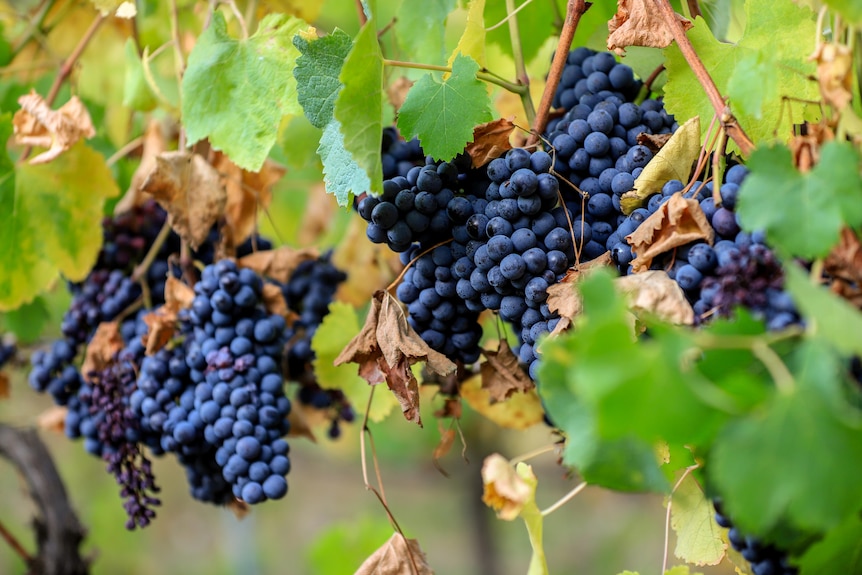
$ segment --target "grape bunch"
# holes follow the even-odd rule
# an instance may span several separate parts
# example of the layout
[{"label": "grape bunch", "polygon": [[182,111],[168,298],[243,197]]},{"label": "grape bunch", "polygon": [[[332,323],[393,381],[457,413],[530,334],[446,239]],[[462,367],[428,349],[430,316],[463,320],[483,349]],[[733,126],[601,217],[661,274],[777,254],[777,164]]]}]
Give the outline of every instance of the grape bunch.
[{"label": "grape bunch", "polygon": [[393,125],[383,128],[381,151],[383,177],[388,180],[398,176],[405,176],[413,167],[424,165],[425,157],[417,138],[407,141],[402,139],[397,129]]},{"label": "grape bunch", "polygon": [[579,47],[569,53],[552,104],[556,108],[571,109],[580,102],[583,97],[609,91],[624,101],[634,101],[643,83],[636,79],[632,70],[629,66],[617,62],[616,58],[609,52],[598,52],[585,47]]},{"label": "grape bunch", "polygon": [[729,517],[724,514],[720,500],[714,500],[714,506],[716,511],[715,518],[719,526],[728,529],[728,538],[733,548],[742,554],[745,560],[750,563],[753,575],[797,575],[799,569],[789,564],[788,554],[772,544],[765,544],[754,537],[745,535],[736,527],[732,523]]}]

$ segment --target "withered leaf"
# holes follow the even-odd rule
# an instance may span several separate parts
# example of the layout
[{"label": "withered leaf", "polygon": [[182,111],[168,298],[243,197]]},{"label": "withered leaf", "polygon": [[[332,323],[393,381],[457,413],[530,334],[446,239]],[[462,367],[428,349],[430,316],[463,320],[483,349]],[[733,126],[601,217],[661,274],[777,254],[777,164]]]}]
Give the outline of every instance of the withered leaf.
[{"label": "withered leaf", "polygon": [[[625,54],[625,48],[631,46],[638,46],[664,48],[670,45],[673,40],[673,34],[658,11],[651,4],[650,0],[617,0],[618,7],[617,12],[608,23],[609,35],[607,41],[607,48],[621,55]],[[677,19],[686,31],[693,26],[692,22],[676,13]]]},{"label": "withered leaf", "polygon": [[438,418],[449,418],[460,419],[462,416],[462,405],[459,397],[450,397],[446,398],[442,407],[434,412],[434,416]]},{"label": "withered leaf", "polygon": [[636,140],[638,144],[643,145],[650,149],[655,155],[671,138],[673,134],[651,134],[643,132],[638,134]]},{"label": "withered leaf", "polygon": [[453,428],[444,429],[443,422],[438,420],[438,428],[441,435],[441,439],[433,451],[432,460],[435,467],[440,473],[447,477],[450,475],[442,467],[439,460],[446,456],[454,444],[456,436],[456,432]]},{"label": "withered leaf", "polygon": [[652,270],[641,273],[615,278],[615,286],[623,293],[629,297],[630,308],[634,311],[644,311],[654,314],[663,320],[679,324],[691,325],[694,320],[694,312],[681,287],[662,270]]},{"label": "withered leaf", "polygon": [[515,124],[510,119],[504,118],[499,119],[477,126],[473,133],[473,141],[466,146],[466,152],[471,156],[473,168],[478,168],[499,157],[512,148],[510,137],[515,128]]},{"label": "withered leaf", "polygon": [[0,399],[7,399],[11,396],[10,389],[10,383],[8,375],[4,372],[0,372]]},{"label": "withered leaf", "polygon": [[498,518],[509,521],[516,519],[525,505],[533,496],[533,490],[527,482],[520,476],[512,465],[501,455],[497,453],[485,457],[481,472],[484,488],[482,501],[496,511]]},{"label": "withered leaf", "polygon": [[319,252],[314,248],[304,248],[298,249],[287,246],[283,246],[272,250],[258,251],[241,258],[237,262],[238,266],[249,268],[261,275],[266,276],[282,283],[287,283],[296,268],[303,262],[319,258]]},{"label": "withered leaf", "polygon": [[191,308],[195,295],[194,290],[180,280],[169,274],[166,280],[165,289],[165,305],[175,312],[177,312],[182,309],[187,309]]},{"label": "withered leaf", "polygon": [[386,90],[386,93],[389,101],[395,110],[400,110],[405,100],[410,89],[413,86],[414,82],[404,76],[401,76],[393,82],[390,83]]},{"label": "withered leaf", "polygon": [[251,511],[250,506],[245,502],[238,499],[234,499],[226,503],[225,507],[231,511],[238,520],[244,519]]},{"label": "withered leaf", "polygon": [[389,292],[380,289],[373,295],[371,307],[362,330],[348,344],[335,360],[335,366],[350,362],[359,364],[359,374],[371,384],[379,383],[385,380],[398,399],[406,419],[420,424],[418,383],[409,366],[419,361],[425,362],[429,369],[443,376],[453,373],[457,366],[443,355],[430,348],[409,325],[401,307]]},{"label": "withered leaf", "polygon": [[178,313],[182,309],[190,308],[195,296],[193,289],[169,274],[165,286],[165,303],[154,311],[145,315],[143,319],[148,328],[147,332],[143,339],[146,355],[152,355],[165,346],[174,336],[177,326]]},{"label": "withered leaf", "polygon": [[68,410],[67,407],[57,406],[53,406],[40,413],[37,417],[37,426],[41,429],[61,434],[65,434],[65,421]]},{"label": "withered leaf", "polygon": [[173,229],[195,250],[205,242],[211,228],[224,212],[226,200],[226,192],[217,171],[200,155],[179,151],[169,151],[156,156],[156,167],[150,172],[141,188],[144,191],[150,193],[171,216]]},{"label": "withered leaf", "polygon": [[714,231],[696,199],[685,198],[678,191],[654,213],[643,222],[634,233],[626,237],[636,257],[631,263],[636,273],[648,269],[655,257],[676,247],[698,240],[705,240],[712,245],[714,237]]},{"label": "withered leaf", "polygon": [[268,158],[259,172],[249,172],[236,165],[226,155],[216,151],[213,166],[220,173],[227,197],[224,215],[228,226],[232,232],[232,238],[235,244],[240,244],[253,233],[257,225],[258,208],[267,209],[272,198],[272,187],[285,175],[286,169]]},{"label": "withered leaf", "polygon": [[91,373],[101,371],[114,361],[116,354],[125,347],[118,322],[101,322],[87,346],[83,363],[81,367],[81,375],[89,382]]},{"label": "withered leaf", "polygon": [[307,412],[305,409],[297,409],[294,407],[288,414],[289,431],[288,434],[289,437],[304,437],[315,443],[317,442],[310,425],[306,416]]},{"label": "withered leaf", "polygon": [[19,97],[18,102],[21,107],[13,117],[15,140],[17,144],[48,148],[48,150],[30,159],[29,164],[48,163],[70,148],[82,138],[92,138],[96,132],[89,114],[83,103],[75,95],[57,110],[52,110],[46,101],[34,89],[28,94]]},{"label": "withered leaf", "polygon": [[325,185],[322,181],[314,184],[308,188],[307,201],[297,236],[300,245],[310,245],[318,243],[322,237],[331,227],[336,216],[337,204],[331,201],[331,197],[326,191]]},{"label": "withered leaf", "polygon": [[426,556],[422,551],[417,540],[413,539],[405,539],[401,534],[396,532],[390,538],[367,559],[363,562],[354,575],[433,575],[433,571],[427,562]]},{"label": "withered leaf", "polygon": [[488,391],[491,398],[492,403],[503,401],[516,392],[525,392],[535,387],[534,383],[519,365],[519,361],[505,340],[500,340],[498,351],[482,350],[486,360],[480,366],[482,381],[482,387]]},{"label": "withered leaf", "polygon": [[571,268],[559,282],[550,286],[547,291],[548,295],[547,303],[551,311],[556,313],[560,316],[560,320],[550,335],[554,336],[568,329],[575,317],[582,313],[582,300],[576,288],[576,284],[584,277],[591,272],[604,267],[612,266],[613,262],[609,251],[596,258],[575,268]]},{"label": "withered leaf", "polygon": [[521,430],[537,425],[543,421],[544,413],[539,397],[535,389],[513,395],[503,402],[492,402],[488,391],[482,388],[481,381],[481,376],[477,374],[462,383],[459,390],[461,398],[474,410],[489,420],[503,428]]},{"label": "withered leaf", "polygon": [[160,122],[153,118],[148,125],[143,136],[142,153],[141,160],[131,179],[130,186],[121,200],[115,205],[114,214],[120,214],[144,203],[149,196],[141,188],[147,177],[156,166],[156,157],[167,150],[166,139]]},{"label": "withered leaf", "polygon": [[839,242],[825,260],[824,269],[833,279],[831,290],[852,303],[858,307],[862,307],[862,246],[855,232],[848,228],[843,228],[841,234]]},{"label": "withered leaf", "polygon": [[269,283],[264,283],[262,294],[262,298],[265,309],[270,313],[282,316],[286,321],[289,326],[296,320],[296,314],[288,308],[282,289],[276,285]]},{"label": "withered leaf", "polygon": [[819,44],[809,60],[817,61],[817,76],[821,95],[826,103],[841,111],[848,105],[852,97],[853,61],[851,48],[845,45],[830,42],[826,42]]}]

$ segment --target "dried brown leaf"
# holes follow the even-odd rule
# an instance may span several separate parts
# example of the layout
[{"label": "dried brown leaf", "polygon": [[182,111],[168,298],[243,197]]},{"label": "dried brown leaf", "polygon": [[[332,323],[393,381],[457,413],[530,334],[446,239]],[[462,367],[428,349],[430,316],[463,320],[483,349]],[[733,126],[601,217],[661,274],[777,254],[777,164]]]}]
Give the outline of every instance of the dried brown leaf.
[{"label": "dried brown leaf", "polygon": [[325,185],[322,181],[316,183],[309,188],[307,201],[297,235],[299,245],[310,245],[318,243],[326,232],[330,230],[333,220],[336,216],[337,204],[331,201],[331,197],[326,191]]},{"label": "dried brown leaf", "polygon": [[488,391],[493,403],[504,401],[516,392],[525,392],[536,387],[533,382],[520,366],[518,358],[514,354],[506,341],[501,340],[497,351],[483,350],[486,360],[480,366],[482,381],[482,387]]},{"label": "dried brown leaf", "polygon": [[436,469],[447,478],[449,475],[442,466],[439,460],[446,456],[449,452],[454,444],[455,439],[457,435],[455,429],[444,429],[443,422],[438,420],[438,428],[441,435],[441,438],[438,444],[433,451],[432,457],[432,461]]},{"label": "dried brown leaf", "polygon": [[496,453],[485,458],[481,472],[484,486],[482,501],[497,512],[498,518],[510,521],[516,519],[525,505],[533,496],[533,490],[530,486],[517,472],[507,459]]},{"label": "dried brown leaf", "polygon": [[672,134],[650,134],[642,131],[636,138],[638,144],[643,145],[650,149],[655,154],[672,138]]},{"label": "dried brown leaf", "polygon": [[412,87],[414,82],[404,76],[401,76],[389,85],[386,90],[387,96],[389,101],[395,110],[400,110],[407,96],[407,94]]},{"label": "dried brown leaf", "polygon": [[3,372],[0,372],[0,399],[8,399],[11,395],[10,391],[11,391],[9,378],[7,374]]},{"label": "dried brown leaf", "polygon": [[314,248],[304,248],[298,249],[287,246],[283,246],[272,250],[258,251],[241,258],[237,262],[239,266],[249,268],[261,275],[266,276],[282,283],[287,283],[296,268],[303,262],[319,258],[319,252]]},{"label": "dried brown leaf", "polygon": [[548,295],[547,303],[551,311],[556,313],[560,316],[560,320],[550,335],[554,336],[568,329],[573,319],[582,313],[582,301],[579,293],[576,288],[576,284],[588,274],[600,268],[612,266],[613,262],[609,251],[577,268],[571,268],[558,283],[550,286],[547,291]]},{"label": "dried brown leaf", "polygon": [[422,551],[417,540],[413,539],[406,539],[399,533],[393,533],[389,540],[379,548],[367,559],[363,562],[354,575],[433,575],[433,571],[427,562],[426,556]]},{"label": "dried brown leaf", "polygon": [[282,316],[286,321],[289,326],[296,320],[296,314],[288,308],[284,295],[280,287],[270,283],[265,283],[262,292],[262,300],[265,308],[269,313]]},{"label": "dried brown leaf", "polygon": [[681,287],[662,270],[652,270],[641,273],[620,277],[615,280],[615,285],[620,291],[628,296],[631,309],[636,312],[643,311],[654,314],[663,320],[679,324],[691,325],[694,320],[694,312]]},{"label": "dried brown leaf", "polygon": [[80,371],[85,380],[90,381],[90,374],[102,370],[114,361],[116,355],[125,345],[119,327],[119,322],[101,322],[87,346],[84,360]]},{"label": "dried brown leaf", "polygon": [[462,405],[459,397],[450,397],[446,398],[442,407],[434,412],[434,416],[438,418],[449,418],[460,419],[462,416]]},{"label": "dried brown leaf", "polygon": [[502,118],[477,126],[473,133],[473,141],[466,146],[466,152],[471,156],[473,168],[478,168],[501,156],[511,149],[510,137],[515,128],[515,124],[510,119]]},{"label": "dried brown leaf", "polygon": [[234,499],[226,503],[225,507],[231,511],[238,520],[244,519],[251,511],[250,506],[245,502],[238,499]]},{"label": "dried brown leaf", "polygon": [[227,225],[231,229],[233,242],[239,245],[255,231],[258,221],[257,214],[259,208],[266,209],[270,204],[272,197],[272,187],[287,173],[284,167],[267,158],[259,172],[249,172],[236,165],[226,155],[216,151],[213,166],[220,173],[227,197],[224,215]]},{"label": "dried brown leaf", "polygon": [[348,344],[335,360],[335,366],[350,362],[359,364],[359,374],[371,384],[379,383],[385,380],[398,399],[406,418],[421,425],[418,383],[410,368],[413,363],[424,361],[429,369],[441,375],[453,374],[457,366],[441,354],[430,348],[408,324],[402,308],[389,292],[381,290],[374,294],[371,308],[361,331]]},{"label": "dried brown leaf", "polygon": [[199,155],[180,151],[163,152],[156,157],[156,166],[148,175],[141,189],[151,194],[171,216],[173,229],[195,250],[205,242],[211,228],[224,213],[226,201],[226,191],[220,180],[218,172]]},{"label": "dried brown leaf", "polygon": [[704,214],[697,200],[684,198],[678,191],[654,213],[643,222],[634,233],[626,237],[636,257],[631,263],[635,272],[647,270],[655,257],[676,247],[698,240],[705,240],[711,244],[714,238],[714,230]]},{"label": "dried brown leaf", "polygon": [[834,43],[820,43],[809,59],[817,62],[817,77],[822,98],[828,104],[840,111],[847,107],[852,97],[853,63],[851,48],[845,45]]},{"label": "dried brown leaf", "polygon": [[45,410],[37,416],[37,426],[41,429],[61,434],[65,434],[65,421],[68,410],[67,407],[57,406],[52,406]]},{"label": "dried brown leaf", "polygon": [[172,340],[176,332],[177,323],[177,318],[176,313],[162,307],[143,316],[143,320],[147,327],[147,333],[142,337],[145,348],[145,353],[150,356],[155,354]]},{"label": "dried brown leaf", "polygon": [[116,205],[114,209],[115,214],[123,213],[142,204],[148,199],[149,195],[142,191],[141,188],[147,177],[156,166],[156,157],[167,150],[166,139],[160,122],[153,118],[148,125],[143,136],[142,154],[140,163],[132,176],[130,185],[124,196]]},{"label": "dried brown leaf", "polygon": [[[654,7],[650,6],[648,0],[617,0],[618,7],[617,12],[608,23],[609,35],[607,41],[607,48],[621,55],[625,54],[625,48],[631,46],[638,46],[664,48],[670,45],[673,40],[673,35],[660,14]],[[677,19],[686,31],[694,25],[687,19],[676,13]]]},{"label": "dried brown leaf", "polygon": [[287,418],[289,425],[288,437],[304,437],[315,443],[317,442],[307,418],[307,414],[305,409],[297,409],[294,407],[289,413]]},{"label": "dried brown leaf", "polygon": [[858,307],[862,307],[862,246],[857,235],[850,228],[843,228],[839,242],[825,260],[824,265],[825,272],[833,278],[831,290],[838,295],[846,299]]},{"label": "dried brown leaf", "polygon": [[195,295],[194,290],[183,282],[169,274],[166,280],[165,289],[165,306],[176,312],[182,309],[187,309],[191,308]]},{"label": "dried brown leaf", "polygon": [[50,162],[83,138],[92,138],[96,132],[89,114],[83,103],[75,95],[57,110],[52,110],[46,101],[34,89],[28,94],[19,97],[18,102],[21,107],[13,117],[15,140],[20,145],[44,147],[48,150],[30,159],[29,164],[38,164]]}]

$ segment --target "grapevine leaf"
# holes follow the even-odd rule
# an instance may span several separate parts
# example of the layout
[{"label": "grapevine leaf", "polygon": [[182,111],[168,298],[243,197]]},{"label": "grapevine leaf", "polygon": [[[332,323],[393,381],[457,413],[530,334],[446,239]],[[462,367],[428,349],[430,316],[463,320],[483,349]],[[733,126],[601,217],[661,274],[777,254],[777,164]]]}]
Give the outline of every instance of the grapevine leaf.
[{"label": "grapevine leaf", "polygon": [[[814,73],[814,64],[808,61],[810,46],[800,38],[814,38],[815,25],[811,11],[798,6],[791,0],[747,0],[746,5],[746,30],[741,40],[736,45],[717,41],[703,18],[697,18],[687,35],[721,93],[730,97],[730,109],[755,143],[771,140],[777,132],[779,139],[785,139],[792,134],[792,121],[800,115],[787,109],[790,104],[782,100],[783,95],[803,100],[817,100],[819,96],[817,85],[806,78]],[[673,44],[665,50],[668,81],[665,87],[665,106],[680,121],[700,115],[702,130],[707,130],[715,111],[677,45]],[[755,55],[763,59],[759,66],[769,67],[771,71],[766,77],[748,78],[745,64],[731,88],[730,80],[738,70],[740,63]],[[752,92],[764,90],[760,119],[749,112],[756,95]],[[776,84],[764,87],[764,79],[768,80],[773,77],[777,79]],[[782,26],[776,27],[774,22],[781,22]],[[738,99],[746,103],[740,106]]]},{"label": "grapevine leaf", "polygon": [[456,6],[456,0],[428,0],[422,3],[422,9],[416,9],[416,5],[409,2],[403,2],[398,12],[395,33],[400,47],[404,53],[405,59],[412,61],[423,61],[432,64],[441,64],[444,60],[444,46],[445,24],[448,15]]},{"label": "grapevine leaf", "polygon": [[461,383],[459,390],[461,398],[474,410],[501,427],[509,429],[526,429],[543,421],[544,412],[538,395],[535,389],[522,393],[515,393],[502,402],[494,402],[487,390],[482,387],[481,377],[476,375]]},{"label": "grapevine leaf", "polygon": [[833,526],[862,506],[862,485],[853,474],[846,474],[845,462],[862,459],[862,430],[848,423],[835,405],[834,396],[840,393],[839,360],[822,341],[810,340],[799,347],[795,353],[795,388],[774,395],[763,408],[729,424],[716,440],[707,469],[723,498],[729,514],[744,532],[762,535],[782,520],[803,529],[825,530]]},{"label": "grapevine leaf", "polygon": [[166,142],[160,121],[156,119],[152,119],[147,126],[143,138],[141,160],[132,176],[129,187],[124,195],[114,208],[114,213],[123,213],[146,202],[149,196],[140,189],[148,176],[156,167],[157,157],[167,150]]},{"label": "grapevine leaf", "polygon": [[84,360],[80,370],[85,380],[92,383],[91,378],[94,373],[103,370],[115,360],[116,354],[125,347],[118,322],[101,322],[87,345]]},{"label": "grapevine leaf", "polygon": [[[668,26],[653,5],[649,5],[643,0],[619,0],[617,12],[608,23],[609,35],[607,41],[607,49],[615,51],[619,54],[625,54],[625,48],[631,46],[666,48],[673,40],[673,35]],[[685,31],[692,27],[691,22],[676,13],[676,19]]]},{"label": "grapevine leaf", "polygon": [[492,120],[489,96],[483,83],[475,77],[480,66],[468,56],[459,55],[454,61],[451,77],[440,83],[429,73],[421,78],[410,91],[399,113],[398,126],[405,139],[418,136],[424,151],[435,158],[446,160],[453,158],[464,149],[465,144],[472,140],[474,126]]},{"label": "grapevine leaf", "polygon": [[316,248],[293,248],[289,246],[282,246],[272,250],[258,251],[238,259],[239,266],[252,269],[260,275],[268,277],[284,284],[288,283],[295,269],[304,262],[315,260],[320,256]]},{"label": "grapevine leaf", "polygon": [[717,565],[724,557],[726,546],[722,538],[722,529],[715,521],[714,510],[711,503],[706,497],[692,474],[688,474],[671,496],[671,525],[677,536],[677,544],[674,552],[676,557],[694,565]]},{"label": "grapevine leaf", "polygon": [[241,244],[256,230],[258,223],[258,211],[267,209],[272,199],[272,188],[286,173],[286,169],[268,158],[258,172],[250,172],[239,167],[222,153],[217,153],[212,165],[221,175],[227,196],[224,215],[233,245]]},{"label": "grapevine leaf", "polygon": [[728,80],[727,90],[734,98],[733,102],[743,114],[750,116],[757,120],[762,120],[764,102],[773,102],[778,98],[779,70],[767,58],[764,53],[758,52],[746,56],[740,59],[735,70]]},{"label": "grapevine leaf", "polygon": [[399,574],[433,575],[433,571],[428,564],[425,555],[422,551],[417,540],[413,539],[406,539],[399,533],[393,533],[389,540],[364,561],[354,575],[362,575]]},{"label": "grapevine leaf", "polygon": [[47,323],[51,318],[51,314],[44,296],[38,296],[31,302],[23,305],[16,309],[3,314],[3,327],[14,333],[18,341],[25,344],[33,342],[38,339]]},{"label": "grapevine leaf", "polygon": [[[102,241],[101,227],[91,225],[101,219],[105,199],[117,196],[119,192],[103,156],[79,142],[48,164],[13,166],[5,152],[0,152],[0,213],[7,214],[0,229],[0,309],[12,309],[30,301],[50,284],[60,271],[71,281],[82,281],[96,260]],[[0,141],[5,142],[11,130],[9,122],[0,121]]]},{"label": "grapevine leaf", "polygon": [[369,192],[375,195],[382,195],[382,169],[381,152],[383,101],[383,63],[374,20],[369,20],[363,27],[355,39],[352,49],[345,60],[339,79],[343,86],[335,101],[334,118],[339,122],[344,141],[345,150],[350,153],[357,165],[364,170],[370,181]]},{"label": "grapevine leaf", "polygon": [[800,559],[799,566],[803,573],[857,573],[862,572],[862,548],[859,544],[862,539],[862,519],[856,515],[850,515],[842,524],[828,531],[823,539],[813,544]]},{"label": "grapevine leaf", "polygon": [[[536,57],[544,42],[554,36],[558,35],[558,31],[554,27],[555,15],[554,8],[550,2],[531,2],[516,13],[515,17],[519,26],[521,47],[524,60],[528,63]],[[512,47],[508,23],[503,24],[487,32],[487,41],[495,45],[508,56],[512,56]],[[493,0],[485,3],[485,9],[484,20],[489,27],[496,25],[507,17],[506,1]],[[598,11],[603,3],[595,3],[585,14],[590,14],[594,11]],[[578,26],[579,32],[584,26]],[[561,9],[565,10],[564,2]],[[606,16],[603,21],[608,21]]]},{"label": "grapevine leaf", "polygon": [[296,94],[296,83],[291,72],[299,53],[290,40],[304,24],[302,20],[282,15],[269,15],[261,21],[256,33],[247,40],[238,40],[229,36],[224,16],[216,10],[209,28],[202,33],[190,54],[182,82],[182,117],[190,145],[207,137],[214,149],[223,151],[239,166],[250,171],[259,170],[276,140],[280,119],[286,115],[300,112]]},{"label": "grapevine leaf", "polygon": [[[339,389],[343,391],[350,403],[361,410],[367,404],[370,390],[367,382],[356,374],[356,370],[347,365],[333,366],[334,360],[351,339],[351,334],[358,333],[360,328],[355,309],[347,304],[336,301],[331,304],[328,313],[316,330],[312,339],[312,348],[316,354],[313,362],[314,372],[320,386],[326,389]],[[379,392],[374,394],[369,411],[369,419],[374,422],[383,421],[399,403],[393,394]]]},{"label": "grapevine leaf", "polygon": [[338,120],[333,120],[324,128],[318,149],[318,153],[323,163],[324,180],[327,191],[335,196],[339,206],[348,206],[351,193],[358,194],[371,189],[371,183],[367,173],[356,162],[344,146],[344,140]]},{"label": "grapevine leaf", "polygon": [[492,402],[504,401],[516,392],[526,392],[536,387],[532,381],[519,365],[519,360],[514,354],[506,341],[501,340],[497,351],[489,350],[483,350],[486,360],[481,364],[480,369],[482,380],[482,387],[487,390],[490,395]]},{"label": "grapevine leaf", "polygon": [[130,37],[125,44],[125,78],[123,98],[123,106],[140,111],[149,111],[154,109],[158,103],[157,98],[147,83],[142,62],[136,47],[135,41]]},{"label": "grapevine leaf", "polygon": [[813,285],[805,273],[794,264],[785,265],[786,288],[807,321],[814,325],[818,335],[826,339],[840,351],[849,354],[862,355],[862,316],[858,310],[826,289]]},{"label": "grapevine leaf", "polygon": [[57,110],[51,110],[50,106],[34,89],[29,94],[22,96],[17,100],[21,107],[13,118],[16,143],[29,146],[38,146],[48,148],[48,150],[30,159],[30,165],[50,162],[69,149],[82,138],[92,138],[95,134],[95,129],[87,109],[78,97],[74,96]]},{"label": "grapevine leaf", "polygon": [[485,0],[470,0],[468,10],[466,25],[457,45],[448,59],[448,66],[453,67],[459,55],[470,57],[482,67],[485,63],[485,32],[484,18]]},{"label": "grapevine leaf", "polygon": [[346,58],[351,51],[352,43],[351,37],[339,28],[329,35],[319,39],[310,39],[301,33],[293,37],[293,43],[302,55],[297,60],[293,73],[297,84],[298,100],[312,125],[322,130],[333,118],[336,99],[342,87],[342,83],[339,77]]},{"label": "grapevine leaf", "polygon": [[764,229],[771,245],[784,254],[809,258],[824,257],[838,241],[843,225],[856,226],[862,224],[862,180],[857,167],[859,160],[858,154],[850,143],[830,142],[821,147],[820,162],[809,173],[800,173],[794,168],[790,150],[782,145],[757,149],[751,156],[749,166],[751,172],[740,189],[737,211],[743,226],[746,230]]},{"label": "grapevine leaf", "polygon": [[856,0],[824,0],[824,3],[832,9],[841,14],[841,15],[849,24],[862,25],[862,5]]},{"label": "grapevine leaf", "polygon": [[156,166],[150,173],[141,187],[143,191],[150,193],[171,216],[172,227],[194,250],[205,242],[212,227],[223,214],[226,201],[226,192],[218,173],[201,155],[180,151],[163,152],[156,159]]},{"label": "grapevine leaf", "polygon": [[466,146],[466,151],[471,157],[473,168],[478,168],[501,156],[512,148],[510,137],[516,126],[510,119],[501,118],[475,127],[473,135],[473,141]]}]

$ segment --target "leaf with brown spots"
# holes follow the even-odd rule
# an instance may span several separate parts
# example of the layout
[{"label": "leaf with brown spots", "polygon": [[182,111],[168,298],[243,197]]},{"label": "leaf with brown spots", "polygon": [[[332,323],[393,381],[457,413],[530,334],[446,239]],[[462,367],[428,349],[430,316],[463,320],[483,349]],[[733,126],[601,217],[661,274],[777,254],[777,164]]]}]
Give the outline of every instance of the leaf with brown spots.
[{"label": "leaf with brown spots", "polygon": [[672,249],[697,240],[704,240],[712,244],[714,237],[714,231],[696,199],[685,198],[678,191],[654,213],[641,224],[636,231],[626,238],[632,247],[632,251],[637,257],[631,262],[635,272],[647,270],[655,257]]},{"label": "leaf with brown spots", "polygon": [[429,347],[410,326],[400,305],[389,292],[381,290],[374,294],[371,307],[362,330],[349,343],[334,361],[335,366],[350,362],[359,364],[359,374],[372,385],[385,381],[398,399],[406,419],[421,425],[418,383],[409,366],[417,362],[425,362],[429,369],[443,376],[453,373],[457,366],[443,355]]},{"label": "leaf with brown spots", "polygon": [[367,559],[363,562],[354,575],[433,575],[433,571],[427,562],[426,556],[422,551],[417,540],[413,539],[405,539],[400,533],[393,533],[389,540],[379,548]]},{"label": "leaf with brown spots", "polygon": [[28,94],[19,97],[18,102],[21,107],[15,114],[13,118],[15,141],[20,145],[44,147],[48,150],[30,159],[29,164],[40,164],[50,162],[61,154],[69,149],[82,138],[92,138],[96,132],[89,114],[83,103],[75,95],[57,110],[52,110],[46,101],[34,89]]},{"label": "leaf with brown spots", "polygon": [[141,189],[151,194],[170,215],[173,229],[186,241],[192,249],[196,249],[205,242],[211,228],[223,216],[227,197],[225,189],[220,180],[218,172],[200,155],[179,151],[163,152],[156,159],[156,166],[148,175]]},{"label": "leaf with brown spots", "polygon": [[101,322],[87,346],[83,363],[80,371],[85,380],[89,382],[91,373],[101,371],[114,361],[117,353],[122,350],[125,346],[119,327],[119,322]]},{"label": "leaf with brown spots", "polygon": [[510,119],[502,118],[477,126],[473,133],[473,141],[466,146],[466,152],[471,156],[473,168],[478,168],[501,156],[511,149],[510,137],[515,128],[515,124]]},{"label": "leaf with brown spots", "polygon": [[[607,41],[607,48],[621,55],[625,54],[625,48],[631,46],[665,48],[670,45],[673,40],[673,34],[666,24],[658,10],[653,6],[648,5],[649,0],[618,0],[617,12],[608,23],[609,35]],[[682,24],[685,31],[694,25],[687,19],[676,13],[677,20]]]},{"label": "leaf with brown spots", "polygon": [[569,328],[573,319],[582,313],[582,300],[576,286],[579,281],[588,274],[597,269],[612,266],[613,262],[609,251],[604,254],[576,268],[569,269],[562,279],[556,284],[549,286],[547,303],[551,311],[556,313],[560,316],[560,320],[550,335],[555,336]]},{"label": "leaf with brown spots", "polygon": [[482,381],[482,388],[488,390],[492,403],[503,401],[516,392],[526,392],[536,386],[520,366],[518,358],[514,355],[506,341],[501,340],[497,351],[483,350],[483,354],[486,359],[480,366]]},{"label": "leaf with brown spots", "polygon": [[620,277],[614,280],[615,285],[618,290],[628,296],[630,308],[635,312],[647,312],[655,315],[665,321],[680,324],[691,325],[694,320],[694,312],[681,287],[662,270],[652,270],[641,273]]},{"label": "leaf with brown spots", "polygon": [[52,406],[40,413],[37,417],[36,423],[39,428],[45,430],[65,435],[65,421],[68,410],[66,407],[58,406]]},{"label": "leaf with brown spots", "polygon": [[140,163],[132,176],[129,187],[122,199],[115,205],[114,214],[120,214],[144,203],[150,197],[141,188],[147,177],[156,166],[156,158],[167,150],[166,139],[160,122],[154,119],[148,124],[143,137],[142,154]]},{"label": "leaf with brown spots", "polygon": [[319,252],[314,248],[304,248],[298,249],[287,246],[283,246],[272,250],[258,251],[241,258],[236,262],[239,266],[251,269],[260,275],[268,277],[281,283],[287,283],[295,270],[301,263],[319,258]]},{"label": "leaf with brown spots", "polygon": [[227,156],[220,152],[216,152],[213,166],[220,173],[227,197],[224,215],[227,225],[231,230],[234,244],[240,244],[254,232],[258,223],[258,209],[266,209],[272,200],[272,188],[286,173],[286,168],[267,158],[259,172],[249,172],[234,164]]}]

